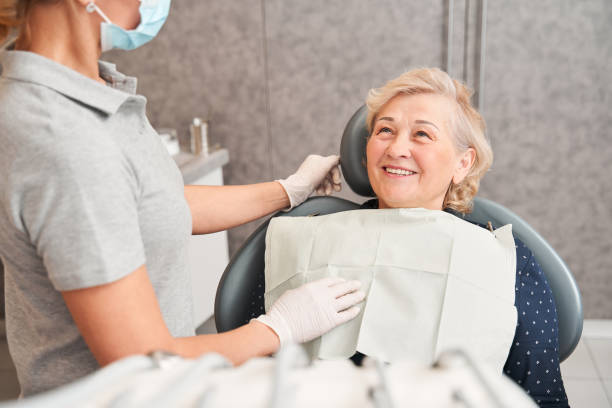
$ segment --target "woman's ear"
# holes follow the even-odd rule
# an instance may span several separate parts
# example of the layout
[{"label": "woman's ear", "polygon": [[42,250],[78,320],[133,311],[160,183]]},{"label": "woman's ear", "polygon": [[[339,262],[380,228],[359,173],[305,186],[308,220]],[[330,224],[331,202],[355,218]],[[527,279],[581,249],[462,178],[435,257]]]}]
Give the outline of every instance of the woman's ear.
[{"label": "woman's ear", "polygon": [[476,154],[474,148],[469,148],[460,155],[455,171],[452,178],[453,184],[458,184],[462,182],[469,172],[472,167],[474,163]]}]

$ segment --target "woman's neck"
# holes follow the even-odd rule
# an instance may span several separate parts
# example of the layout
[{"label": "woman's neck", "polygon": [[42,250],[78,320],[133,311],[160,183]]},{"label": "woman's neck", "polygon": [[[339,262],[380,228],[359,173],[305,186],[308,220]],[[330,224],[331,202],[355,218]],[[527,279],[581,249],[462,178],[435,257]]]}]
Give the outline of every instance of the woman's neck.
[{"label": "woman's neck", "polygon": [[97,81],[104,82],[99,75],[98,61],[100,54],[100,31],[98,17],[87,12],[79,2],[67,1],[48,4],[37,4],[30,9],[21,34],[17,41],[15,49],[33,52],[55,61],[84,75]]}]

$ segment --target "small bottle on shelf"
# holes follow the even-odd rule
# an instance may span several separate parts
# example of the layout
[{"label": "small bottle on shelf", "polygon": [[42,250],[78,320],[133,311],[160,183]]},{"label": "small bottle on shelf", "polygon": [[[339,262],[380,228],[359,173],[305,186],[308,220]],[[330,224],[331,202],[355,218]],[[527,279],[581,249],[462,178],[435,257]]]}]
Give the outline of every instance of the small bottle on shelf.
[{"label": "small bottle on shelf", "polygon": [[199,117],[195,117],[190,127],[191,153],[198,155],[203,155],[205,156],[209,154],[208,147],[208,123],[200,118]]}]

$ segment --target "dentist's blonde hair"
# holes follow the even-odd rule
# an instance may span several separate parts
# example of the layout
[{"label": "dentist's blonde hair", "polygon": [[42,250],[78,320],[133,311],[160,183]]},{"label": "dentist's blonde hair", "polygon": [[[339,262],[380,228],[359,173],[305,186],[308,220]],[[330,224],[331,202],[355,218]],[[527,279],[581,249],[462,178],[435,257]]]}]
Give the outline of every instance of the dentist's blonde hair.
[{"label": "dentist's blonde hair", "polygon": [[23,23],[23,19],[26,5],[24,1],[18,0],[0,0],[0,44],[4,42],[13,29],[19,29]]},{"label": "dentist's blonde hair", "polygon": [[31,6],[37,3],[55,3],[61,0],[0,0],[0,44],[4,43],[13,30],[19,35],[25,28],[25,19]]},{"label": "dentist's blonde hair", "polygon": [[473,148],[475,152],[475,160],[466,177],[458,184],[451,183],[444,199],[443,209],[449,208],[464,213],[471,212],[473,199],[478,191],[480,180],[492,164],[493,154],[490,144],[485,134],[485,124],[484,120],[477,110],[469,103],[472,92],[467,86],[458,81],[453,79],[445,72],[437,68],[423,68],[409,71],[386,83],[383,87],[370,90],[366,102],[368,113],[366,120],[367,129],[370,135],[377,115],[386,103],[399,94],[409,95],[426,94],[435,94],[445,96],[456,102],[457,109],[451,120],[451,133],[458,152],[464,152],[469,148]]}]

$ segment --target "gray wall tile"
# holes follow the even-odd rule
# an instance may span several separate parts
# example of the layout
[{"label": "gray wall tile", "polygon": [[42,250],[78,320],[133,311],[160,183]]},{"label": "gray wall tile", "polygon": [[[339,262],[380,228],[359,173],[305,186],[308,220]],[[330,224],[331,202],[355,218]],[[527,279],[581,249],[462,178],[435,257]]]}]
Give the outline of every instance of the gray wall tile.
[{"label": "gray wall tile", "polygon": [[268,0],[266,4],[266,24],[270,96],[271,158],[275,177],[283,177],[294,171],[308,153],[333,154],[339,151],[340,140],[344,126],[353,113],[364,102],[368,89],[379,86],[410,67],[440,65],[442,57],[443,17],[444,12],[442,2],[417,1],[403,2],[389,0],[373,2],[362,0],[331,2],[320,0],[304,2],[300,1]]},{"label": "gray wall tile", "polygon": [[575,275],[582,290],[586,317],[595,318],[612,317],[612,287],[608,278],[612,265],[612,259],[609,255],[612,249],[612,182],[609,176],[612,172],[612,115],[609,110],[612,99],[612,25],[612,3],[605,0],[593,0],[582,2],[548,0],[537,2],[523,0],[514,2],[489,2],[485,104],[484,112],[496,156],[493,168],[483,181],[482,194],[508,206],[532,224],[560,254]]}]

